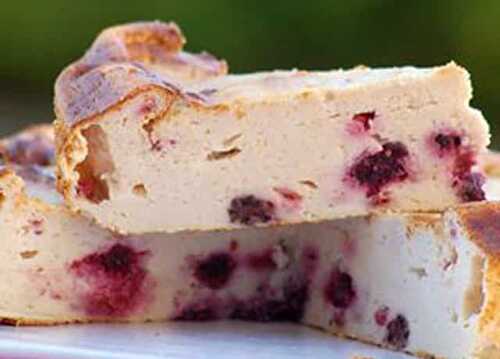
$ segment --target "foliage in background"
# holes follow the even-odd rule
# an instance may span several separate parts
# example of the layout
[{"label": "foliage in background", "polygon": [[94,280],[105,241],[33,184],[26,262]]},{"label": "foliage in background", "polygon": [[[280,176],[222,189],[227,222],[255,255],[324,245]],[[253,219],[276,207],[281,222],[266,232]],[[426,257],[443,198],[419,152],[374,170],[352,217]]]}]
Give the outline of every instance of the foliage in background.
[{"label": "foliage in background", "polygon": [[500,125],[496,120],[500,115],[500,102],[495,98],[500,86],[496,78],[500,68],[500,33],[498,26],[500,15],[500,2],[496,0],[482,0],[474,1],[452,0],[429,1],[409,0],[279,1],[222,0],[218,1],[169,0],[100,0],[75,1],[63,0],[29,1],[18,0],[3,3],[0,15],[0,43],[3,47],[0,62],[0,131],[8,131],[35,120],[47,120],[51,118],[52,83],[62,67],[82,55],[100,29],[118,23],[141,20],[175,20],[182,28],[188,40],[188,49],[194,51],[207,50],[228,60],[232,72],[245,72],[278,68],[326,69],[364,64],[372,66],[386,66],[410,64],[425,66],[445,63],[453,59],[470,70],[475,88],[474,105],[481,108],[491,123],[497,138],[496,144],[500,147]]}]

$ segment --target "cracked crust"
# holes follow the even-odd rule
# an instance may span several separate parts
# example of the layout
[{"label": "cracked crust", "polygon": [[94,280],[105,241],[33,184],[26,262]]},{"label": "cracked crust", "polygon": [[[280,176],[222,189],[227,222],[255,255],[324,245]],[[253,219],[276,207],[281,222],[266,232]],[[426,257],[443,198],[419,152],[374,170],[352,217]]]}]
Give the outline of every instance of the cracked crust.
[{"label": "cracked crust", "polygon": [[[146,93],[158,98],[161,105],[156,113],[151,113],[145,125],[166,113],[176,99],[182,99],[195,105],[204,101],[204,95],[187,92],[183,92],[181,83],[188,83],[227,74],[227,63],[223,60],[219,60],[207,53],[193,54],[182,51],[185,40],[179,27],[174,23],[150,22],[140,22],[108,28],[99,35],[91,47],[82,58],[69,66],[60,74],[55,85],[55,110],[56,116],[55,125],[58,168],[57,178],[62,178],[59,173],[69,170],[72,154],[82,149],[75,147],[79,133],[79,127],[91,122],[96,122],[109,111],[118,110],[129,101]],[[59,179],[58,188],[61,193],[66,193],[69,182]]]},{"label": "cracked crust", "polygon": [[82,58],[69,66],[60,74],[55,85],[55,109],[57,117],[70,127],[97,115],[139,93],[155,87],[170,95],[180,93],[179,83],[196,81],[228,73],[226,61],[217,59],[208,53],[192,54],[182,51],[185,40],[180,29],[175,23],[144,22],[117,26],[106,29],[99,35],[90,48]]}]

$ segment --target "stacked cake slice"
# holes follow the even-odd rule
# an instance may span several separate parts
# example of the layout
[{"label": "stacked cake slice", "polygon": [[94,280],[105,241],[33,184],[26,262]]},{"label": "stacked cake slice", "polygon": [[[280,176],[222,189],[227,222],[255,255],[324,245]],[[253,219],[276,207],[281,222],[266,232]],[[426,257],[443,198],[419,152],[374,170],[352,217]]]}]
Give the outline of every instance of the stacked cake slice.
[{"label": "stacked cake slice", "polygon": [[[324,72],[284,71],[246,75],[226,75],[227,64],[206,54],[194,55],[181,51],[184,39],[175,24],[139,23],[104,30],[84,57],[63,71],[56,84],[56,152],[50,126],[34,128],[2,141],[1,149],[6,166],[1,173],[0,233],[6,243],[0,273],[4,287],[0,303],[0,315],[6,323],[39,324],[105,321],[212,320],[221,319],[298,322],[343,336],[424,357],[500,359],[500,311],[496,309],[500,292],[500,204],[481,200],[500,192],[498,156],[483,153],[489,140],[487,126],[480,113],[468,107],[471,91],[467,72],[454,64],[432,69],[365,69]],[[51,165],[57,162],[58,194]],[[477,160],[489,175],[485,180],[476,165]]]},{"label": "stacked cake slice", "polygon": [[[281,71],[243,75],[212,76],[200,81],[186,81],[167,71],[154,71],[161,65],[168,67],[164,60],[170,38],[162,40],[169,27],[156,24],[148,36],[142,34],[142,25],[105,31],[83,58],[63,71],[56,84],[59,184],[68,205],[106,227],[124,234],[173,233],[182,230],[206,230],[225,229],[257,224],[282,224],[312,222],[380,212],[437,211],[454,204],[484,199],[481,176],[472,170],[477,154],[484,150],[489,141],[488,126],[479,112],[470,108],[471,87],[467,72],[453,63],[433,69],[399,68],[319,72]],[[125,55],[112,53],[108,37]]]},{"label": "stacked cake slice", "polygon": [[[300,322],[338,334],[395,349],[422,355],[428,353],[447,358],[470,358],[474,352],[482,353],[481,358],[493,358],[500,353],[500,314],[497,310],[500,278],[498,240],[500,229],[500,204],[486,202],[461,206],[443,213],[389,214],[305,224],[263,228],[232,229],[227,231],[191,232],[123,236],[102,228],[65,208],[61,197],[56,191],[51,167],[53,150],[50,126],[32,129],[2,142],[3,154],[11,163],[1,174],[2,204],[0,211],[0,234],[5,242],[0,274],[4,288],[0,303],[0,316],[6,324],[49,324],[101,321],[213,320],[226,318],[243,320]],[[490,191],[498,191],[497,178],[488,177]],[[490,172],[494,168],[488,158]]]}]

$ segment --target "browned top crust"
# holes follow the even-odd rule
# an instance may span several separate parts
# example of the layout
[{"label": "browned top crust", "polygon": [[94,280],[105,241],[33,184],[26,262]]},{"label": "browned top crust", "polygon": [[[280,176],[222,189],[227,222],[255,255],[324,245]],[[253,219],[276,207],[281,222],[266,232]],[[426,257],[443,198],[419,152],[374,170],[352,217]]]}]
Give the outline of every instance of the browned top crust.
[{"label": "browned top crust", "polygon": [[464,206],[460,206],[456,207],[456,211],[471,240],[473,240],[486,254],[500,259],[500,202],[481,202]]},{"label": "browned top crust", "polygon": [[47,123],[42,125],[32,126],[22,131],[0,141],[0,155],[5,163],[26,166],[34,165],[43,166],[50,166],[55,164],[54,132],[52,126]]},{"label": "browned top crust", "polygon": [[178,83],[197,81],[227,73],[227,65],[225,61],[217,59],[208,53],[192,54],[182,51],[185,39],[177,25],[173,23],[151,22],[141,22],[117,26],[106,29],[99,35],[90,48],[82,58],[69,66],[60,74],[55,85],[55,110],[58,119],[64,120],[65,124],[71,126],[103,112],[108,108],[148,88],[159,87],[171,92],[180,93]]}]

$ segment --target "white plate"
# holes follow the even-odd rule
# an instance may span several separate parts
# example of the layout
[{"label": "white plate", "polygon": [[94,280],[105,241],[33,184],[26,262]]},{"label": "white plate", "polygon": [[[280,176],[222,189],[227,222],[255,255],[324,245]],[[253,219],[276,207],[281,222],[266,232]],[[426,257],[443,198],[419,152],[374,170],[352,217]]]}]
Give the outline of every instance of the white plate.
[{"label": "white plate", "polygon": [[350,359],[355,355],[362,355],[378,359],[409,359],[407,355],[385,351],[352,341],[339,339],[324,333],[296,325],[288,324],[266,324],[235,322],[212,322],[208,323],[180,323],[133,325],[86,325],[47,327],[0,327],[0,359],[81,359],[139,359],[168,358],[179,359],[183,358],[231,359],[240,358],[263,359],[279,358]]}]

